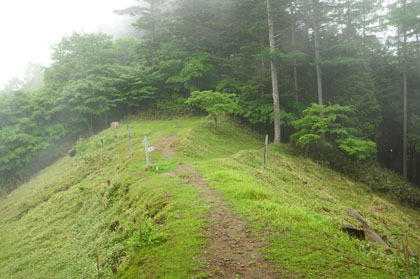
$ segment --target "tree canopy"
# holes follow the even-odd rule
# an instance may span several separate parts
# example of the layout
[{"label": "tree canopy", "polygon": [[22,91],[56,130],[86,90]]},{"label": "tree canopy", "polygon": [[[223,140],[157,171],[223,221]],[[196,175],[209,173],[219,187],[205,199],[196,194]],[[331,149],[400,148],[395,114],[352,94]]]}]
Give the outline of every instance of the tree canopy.
[{"label": "tree canopy", "polygon": [[[193,105],[211,114],[216,119],[221,112],[230,112],[273,135],[275,118],[280,113],[281,137],[284,142],[291,138],[300,146],[309,146],[325,133],[325,143],[352,158],[368,160],[375,156],[381,164],[401,173],[406,167],[408,179],[420,185],[418,157],[420,142],[420,41],[419,0],[395,0],[390,3],[376,0],[339,1],[317,0],[311,1],[295,0],[287,2],[276,0],[264,1],[242,0],[176,0],[172,1],[144,1],[116,12],[124,16],[134,17],[138,38],[115,39],[105,34],[77,33],[64,37],[53,49],[51,66],[45,67],[35,64],[29,67],[25,80],[11,80],[0,95],[0,176],[3,184],[17,179],[37,153],[50,147],[64,137],[75,137],[107,127],[110,121],[140,111],[180,115],[191,110],[189,105]],[[274,76],[278,86],[279,111],[275,112],[273,104]],[[312,105],[321,102],[327,106]]]},{"label": "tree canopy", "polygon": [[218,116],[224,113],[234,113],[237,109],[237,102],[235,94],[222,93],[215,91],[193,91],[191,95],[186,101],[185,103],[196,107],[206,111],[213,117],[214,121],[214,126],[217,130]]}]

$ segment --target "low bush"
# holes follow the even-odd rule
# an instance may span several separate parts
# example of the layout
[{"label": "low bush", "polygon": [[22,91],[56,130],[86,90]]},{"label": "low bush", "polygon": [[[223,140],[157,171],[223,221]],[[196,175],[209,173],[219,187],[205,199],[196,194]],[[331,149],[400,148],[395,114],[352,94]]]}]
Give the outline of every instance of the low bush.
[{"label": "low bush", "polygon": [[139,230],[134,231],[133,235],[131,239],[130,244],[131,248],[135,251],[137,251],[145,247],[153,246],[161,244],[165,241],[165,237],[163,233],[157,232],[152,222],[152,221],[149,217],[145,217],[143,221]]}]

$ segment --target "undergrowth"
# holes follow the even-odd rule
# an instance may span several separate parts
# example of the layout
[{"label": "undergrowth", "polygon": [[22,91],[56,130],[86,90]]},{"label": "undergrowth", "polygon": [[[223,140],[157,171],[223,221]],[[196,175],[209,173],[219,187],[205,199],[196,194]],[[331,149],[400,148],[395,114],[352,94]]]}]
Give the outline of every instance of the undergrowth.
[{"label": "undergrowth", "polygon": [[362,161],[350,158],[340,151],[331,149],[325,146],[321,147],[313,147],[313,151],[311,154],[311,158],[323,165],[338,171],[346,175],[352,179],[369,186],[373,192],[380,193],[385,193],[394,197],[404,203],[406,203],[416,207],[420,207],[420,188],[410,183],[401,176],[388,169],[380,167],[378,163],[373,160],[368,160]]},{"label": "undergrowth", "polygon": [[[216,132],[207,118],[189,118],[166,121],[157,121],[128,118],[122,127],[129,123],[132,131],[134,156],[130,158],[126,129],[108,130],[83,141],[84,149],[77,157],[66,156],[42,172],[32,180],[0,200],[0,277],[5,279],[30,278],[99,278],[118,278],[202,278],[207,264],[204,252],[208,243],[203,234],[209,224],[206,215],[208,208],[195,187],[183,185],[183,178],[188,178],[188,174],[170,175],[180,164],[193,163],[200,171],[209,185],[224,196],[235,211],[248,221],[249,232],[265,244],[260,252],[271,262],[274,270],[282,278],[416,278],[420,245],[420,215],[418,209],[399,202],[389,191],[381,191],[385,179],[390,185],[395,177],[388,173],[378,180],[377,189],[300,156],[290,145],[269,146],[268,167],[263,169],[263,139],[228,119],[222,119]],[[351,208],[358,210],[374,230],[388,242],[392,238],[402,245],[390,244],[393,254],[388,254],[379,246],[353,238],[341,229],[347,224],[359,225],[346,212]],[[161,157],[159,141],[164,138],[176,134],[176,138],[172,145],[178,151],[174,158]],[[150,153],[153,170],[145,171],[144,147],[140,142],[147,135],[151,145],[157,146],[157,150]]]},{"label": "undergrowth", "polygon": [[137,252],[142,248],[145,247],[158,245],[165,242],[165,235],[157,231],[150,218],[149,217],[145,217],[141,224],[140,229],[134,231],[133,235],[130,242],[130,245],[133,250]]}]

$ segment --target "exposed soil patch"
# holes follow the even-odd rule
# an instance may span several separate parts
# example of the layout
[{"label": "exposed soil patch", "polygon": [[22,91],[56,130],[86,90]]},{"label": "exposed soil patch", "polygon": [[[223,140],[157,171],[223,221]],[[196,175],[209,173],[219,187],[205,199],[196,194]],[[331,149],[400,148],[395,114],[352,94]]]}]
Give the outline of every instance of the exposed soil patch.
[{"label": "exposed soil patch", "polygon": [[161,151],[162,156],[168,159],[170,159],[174,156],[175,152],[174,147],[173,149],[172,144],[176,138],[177,134],[175,133],[170,136],[167,136],[162,139],[156,144],[156,148]]},{"label": "exposed soil patch", "polygon": [[175,177],[183,177],[186,181],[186,185],[190,185],[195,186],[202,190],[202,198],[209,203],[209,210],[208,217],[210,222],[207,234],[209,246],[206,252],[206,260],[210,265],[205,269],[211,276],[211,278],[244,278],[251,279],[278,278],[271,271],[271,265],[257,252],[264,244],[252,237],[247,229],[246,224],[239,216],[231,211],[223,197],[214,190],[212,190],[195,169],[189,164],[178,166],[178,169],[166,174]]}]

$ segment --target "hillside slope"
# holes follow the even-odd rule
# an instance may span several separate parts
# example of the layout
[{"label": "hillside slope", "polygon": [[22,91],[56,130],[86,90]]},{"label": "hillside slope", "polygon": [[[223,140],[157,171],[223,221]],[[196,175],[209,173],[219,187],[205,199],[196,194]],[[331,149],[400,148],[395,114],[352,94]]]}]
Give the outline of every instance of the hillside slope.
[{"label": "hillside slope", "polygon": [[[124,125],[115,131],[110,129],[77,144],[78,154],[74,157],[66,156],[0,201],[0,278],[248,278],[394,278],[417,272],[415,259],[411,257],[411,271],[407,266],[404,253],[395,248],[389,255],[380,247],[351,237],[340,229],[347,223],[358,225],[346,212],[351,208],[357,209],[380,235],[390,238],[393,232],[402,244],[407,241],[409,247],[415,251],[420,249],[420,210],[402,205],[389,198],[372,193],[369,188],[300,156],[289,145],[269,146],[268,169],[262,167],[263,150],[262,141],[257,136],[226,120],[222,121],[218,130],[214,131],[208,119],[203,117],[168,121],[152,121],[129,119],[133,141],[134,157],[129,157],[127,131]],[[144,148],[140,141],[147,135],[150,143],[157,148],[150,154],[153,168],[145,170]]]}]

